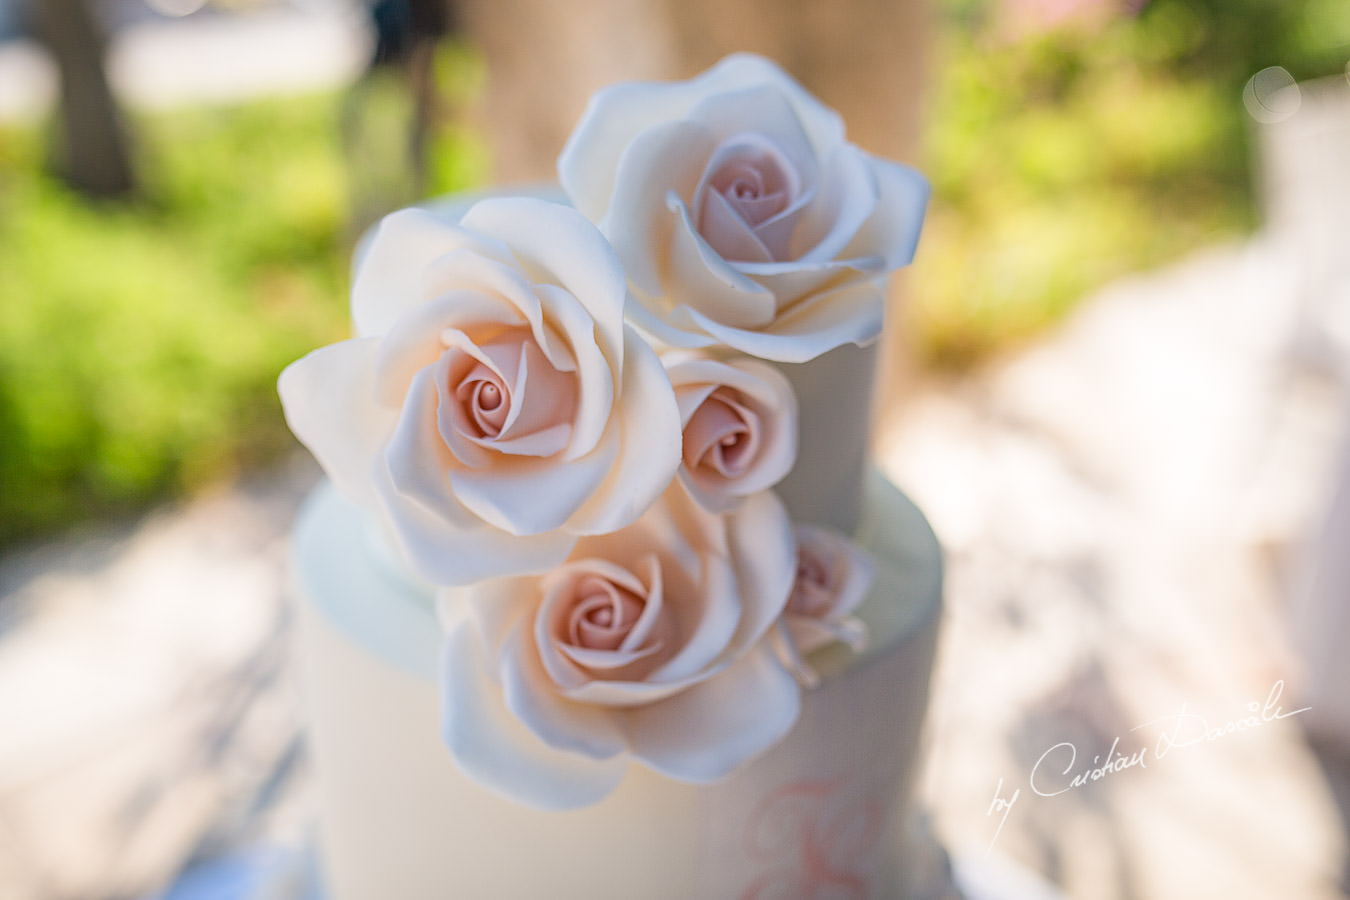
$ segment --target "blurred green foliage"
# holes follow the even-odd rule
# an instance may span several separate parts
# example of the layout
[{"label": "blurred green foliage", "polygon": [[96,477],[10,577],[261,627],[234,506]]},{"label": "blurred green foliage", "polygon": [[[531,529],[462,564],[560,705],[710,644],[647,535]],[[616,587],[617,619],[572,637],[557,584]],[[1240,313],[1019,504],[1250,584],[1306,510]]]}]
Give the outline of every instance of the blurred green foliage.
[{"label": "blurred green foliage", "polygon": [[1249,124],[1241,96],[1252,73],[1280,64],[1300,79],[1341,72],[1350,56],[1350,4],[1340,0],[1153,0],[1132,13],[1106,0],[1082,0],[1080,16],[1030,29],[1017,20],[1019,0],[938,0],[944,16],[922,166],[933,180],[934,196],[919,256],[909,280],[917,301],[911,312],[918,344],[929,365],[962,368],[1037,332],[1064,314],[1084,293],[1117,275],[1164,263],[1202,244],[1246,232],[1256,224]]},{"label": "blurred green foliage", "polygon": [[[0,545],[82,519],[120,513],[270,459],[291,444],[275,395],[275,377],[286,362],[347,333],[346,283],[352,220],[367,221],[398,191],[436,193],[474,186],[488,168],[481,143],[451,120],[430,134],[429,171],[422,187],[408,180],[399,139],[411,110],[396,86],[372,80],[353,93],[155,115],[136,120],[138,161],[147,196],[132,205],[93,205],[43,173],[46,138],[38,129],[0,126]],[[943,14],[923,166],[935,185],[930,217],[911,282],[919,346],[930,366],[968,366],[1052,323],[1088,290],[1119,274],[1166,262],[1206,242],[1239,234],[1255,225],[1248,124],[1241,100],[1245,80],[1264,66],[1283,65],[1298,79],[1341,71],[1350,52],[1350,4],[1342,0],[1155,0],[1130,13],[1113,0],[1080,0],[1097,11],[1051,27],[1010,26],[1021,0],[935,0]],[[435,76],[452,108],[471,101],[483,77],[477,55],[452,46],[437,58]]]},{"label": "blurred green foliage", "polygon": [[[134,123],[145,198],[132,204],[93,204],[42,172],[46,141],[36,128],[0,128],[0,544],[40,534],[81,519],[123,513],[272,458],[292,444],[280,413],[274,384],[281,367],[315,347],[347,336],[348,180],[341,139],[342,97],[325,96],[176,112],[140,118]],[[462,162],[441,164],[431,181],[436,190],[466,187],[478,177],[462,134],[438,135],[436,153]]]}]

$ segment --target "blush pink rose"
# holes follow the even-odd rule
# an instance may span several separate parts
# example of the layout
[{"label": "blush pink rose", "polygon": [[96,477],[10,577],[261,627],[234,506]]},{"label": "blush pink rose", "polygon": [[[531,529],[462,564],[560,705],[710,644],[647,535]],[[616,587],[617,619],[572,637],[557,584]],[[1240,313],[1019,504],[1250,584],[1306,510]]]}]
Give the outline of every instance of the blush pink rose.
[{"label": "blush pink rose", "polygon": [[805,687],[815,686],[820,681],[815,671],[805,660],[805,656],[829,644],[843,642],[859,653],[866,645],[866,625],[852,614],[867,596],[875,577],[875,567],[869,555],[845,536],[831,529],[813,525],[797,525],[795,531],[797,559],[794,583],[775,636],[781,657]]},{"label": "blush pink rose", "polygon": [[689,352],[671,352],[662,357],[676,394],[683,430],[683,464],[678,472],[683,483],[699,503],[712,512],[727,512],[746,497],[772,487],[788,474],[797,458],[797,407],[795,395],[787,379],[769,364],[743,358],[724,361]]},{"label": "blush pink rose", "polygon": [[640,520],[615,534],[581,538],[565,563],[547,575],[499,578],[466,588],[443,588],[437,603],[447,632],[442,683],[444,738],[461,770],[493,790],[536,807],[561,809],[593,804],[615,788],[633,759],[677,780],[700,783],[717,780],[780,740],[796,722],[800,700],[798,683],[781,663],[767,636],[786,605],[794,576],[793,534],[784,509],[771,492],[756,494],[724,517],[707,513],[676,484]]},{"label": "blush pink rose", "polygon": [[884,307],[884,275],[912,260],[928,198],[927,181],[913,169],[870,156],[846,141],[841,120],[770,60],[740,53],[686,82],[621,84],[596,93],[558,160],[560,183],[577,209],[599,224],[622,258],[637,300],[628,313],[633,322],[663,345],[688,348],[727,345],[751,356],[800,363],[846,343],[866,343],[879,335]]},{"label": "blush pink rose", "polygon": [[415,208],[390,215],[380,226],[354,277],[352,308],[357,337],[312,352],[283,371],[278,386],[289,425],[346,495],[381,512],[413,568],[433,584],[462,584],[497,575],[544,571],[564,561],[581,535],[613,531],[633,522],[669,485],[681,460],[680,420],[671,385],[655,352],[623,320],[626,285],[621,265],[597,229],[572,209],[529,198],[500,198],[477,203],[453,226]]}]

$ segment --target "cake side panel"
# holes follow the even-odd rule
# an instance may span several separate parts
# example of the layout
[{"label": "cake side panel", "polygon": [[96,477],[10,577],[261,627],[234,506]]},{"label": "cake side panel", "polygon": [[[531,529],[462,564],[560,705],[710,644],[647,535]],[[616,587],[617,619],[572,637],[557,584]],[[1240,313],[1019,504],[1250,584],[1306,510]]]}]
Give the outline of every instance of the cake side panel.
[{"label": "cake side panel", "polygon": [[460,775],[439,739],[435,685],[394,668],[351,642],[307,602],[301,602],[301,660],[312,758],[321,796],[320,849],[330,900],[459,896],[652,897],[757,898],[788,890],[849,891],[840,896],[889,898],[905,896],[903,865],[908,799],[926,704],[937,619],[881,655],[806,696],[801,721],[784,743],[722,784],[703,787],[680,785],[634,765],[623,784],[601,804],[574,812],[542,813],[498,798]]},{"label": "cake side panel", "polygon": [[917,633],[868,663],[832,680],[806,697],[801,718],[789,738],[717,790],[717,815],[709,817],[705,841],[706,875],[698,896],[735,898],[839,896],[880,900],[908,896],[904,866],[910,794],[927,700],[936,629],[936,616]]},{"label": "cake side panel", "polygon": [[565,813],[539,812],[499,798],[461,775],[441,742],[435,666],[425,659],[440,643],[440,632],[429,604],[380,567],[361,514],[328,492],[317,496],[296,531],[300,657],[312,755],[321,801],[320,846],[331,900],[460,896],[647,897],[755,898],[790,885],[818,884],[826,893],[859,888],[846,896],[903,897],[903,848],[907,803],[927,697],[941,589],[941,555],[923,517],[897,490],[874,477],[869,485],[864,544],[884,559],[872,597],[864,604],[876,640],[864,658],[843,655],[820,689],[804,694],[801,720],[783,743],[724,782],[704,787],[679,784],[635,764],[620,787],[597,806]]},{"label": "cake side panel", "polygon": [[[634,767],[620,788],[596,806],[564,813],[539,811],[497,797],[460,773],[441,740],[438,687],[425,659],[428,641],[440,644],[440,629],[429,606],[418,605],[379,567],[358,512],[323,489],[301,519],[296,536],[297,653],[310,755],[318,788],[318,840],[327,900],[442,900],[446,897],[675,898],[694,896],[704,812],[697,791]],[[371,624],[384,623],[368,631],[350,610],[364,606]],[[371,586],[384,582],[385,593],[370,596]]]},{"label": "cake side panel", "polygon": [[397,670],[359,648],[326,623],[311,604],[302,604],[302,669],[312,758],[320,795],[319,845],[327,900],[442,900],[446,897],[692,897],[700,821],[693,794],[652,779],[632,779],[598,806],[562,813],[538,811],[498,798],[460,774],[439,738],[435,686]]},{"label": "cake side panel", "polygon": [[845,345],[803,364],[776,364],[790,382],[797,397],[799,441],[797,461],[788,476],[775,488],[794,521],[828,525],[846,533],[852,533],[858,524],[862,507],[872,420],[872,400],[876,369],[878,341],[863,347]]}]

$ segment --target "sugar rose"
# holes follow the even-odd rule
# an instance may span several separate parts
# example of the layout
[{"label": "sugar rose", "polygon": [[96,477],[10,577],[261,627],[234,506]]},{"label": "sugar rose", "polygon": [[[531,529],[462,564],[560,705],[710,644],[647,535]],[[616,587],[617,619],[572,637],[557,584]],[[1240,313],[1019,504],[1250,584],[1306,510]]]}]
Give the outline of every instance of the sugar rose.
[{"label": "sugar rose", "polygon": [[713,512],[729,511],[745,497],[770,488],[787,475],[795,462],[797,445],[797,407],[795,395],[787,379],[769,364],[745,358],[721,360],[690,351],[675,351],[662,356],[675,391],[683,428],[683,464],[678,472],[684,485],[701,505]]},{"label": "sugar rose", "polygon": [[799,363],[845,343],[866,343],[880,332],[884,303],[882,276],[912,260],[929,191],[924,177],[908,167],[869,156],[845,140],[842,121],[773,63],[753,55],[735,55],[687,83],[628,83],[596,93],[558,161],[560,182],[577,209],[598,223],[621,257],[639,302],[628,311],[632,321],[656,339],[677,348],[724,344],[753,356]]},{"label": "sugar rose", "polygon": [[595,226],[571,209],[529,198],[502,198],[475,204],[456,227],[416,208],[393,214],[382,222],[356,274],[351,300],[357,337],[317,350],[285,369],[278,386],[289,425],[346,495],[381,512],[416,571],[434,584],[463,584],[490,576],[547,570],[566,559],[580,535],[613,531],[635,521],[670,483],[681,460],[680,420],[671,385],[657,356],[624,320],[625,278],[619,262]]},{"label": "sugar rose", "polygon": [[866,645],[867,628],[853,613],[866,597],[875,577],[875,567],[869,555],[840,532],[814,525],[799,525],[795,527],[796,549],[796,577],[775,636],[781,658],[805,686],[814,686],[819,680],[815,671],[804,659],[805,655],[832,643],[843,642],[859,652]]},{"label": "sugar rose", "polygon": [[582,538],[564,564],[546,575],[494,579],[468,588],[443,588],[437,602],[447,632],[441,681],[444,739],[461,770],[493,790],[535,807],[564,809],[596,803],[618,785],[632,759],[679,781],[714,782],[780,740],[797,720],[800,690],[767,638],[787,602],[794,575],[793,535],[784,509],[771,493],[756,494],[724,517],[703,511],[677,483],[638,522],[615,534]]}]

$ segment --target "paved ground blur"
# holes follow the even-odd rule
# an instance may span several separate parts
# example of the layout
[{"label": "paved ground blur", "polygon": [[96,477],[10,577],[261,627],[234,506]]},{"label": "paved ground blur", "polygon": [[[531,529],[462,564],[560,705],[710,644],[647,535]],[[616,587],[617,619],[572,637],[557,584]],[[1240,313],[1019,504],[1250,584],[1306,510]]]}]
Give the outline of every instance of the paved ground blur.
[{"label": "paved ground blur", "polygon": [[[1263,705],[1283,680],[1282,709],[1297,710],[1300,667],[1289,639],[1289,601],[1298,588],[1305,544],[1324,513],[1350,398],[1338,377],[1291,354],[1295,322],[1285,260],[1267,243],[1204,254],[1161,273],[1118,284],[1091,301],[1058,335],[973,379],[925,391],[888,438],[886,460],[891,475],[926,509],[949,555],[948,614],[934,696],[930,765],[923,784],[942,834],[960,858],[981,859],[989,848],[1025,864],[1080,898],[1331,898],[1343,871],[1346,838],[1325,775],[1303,737],[1307,713],[1158,755],[1164,731],[1188,743],[1199,716],[1213,729],[1250,715],[1249,703]],[[1072,788],[1069,776],[1100,767],[1117,739],[1116,759],[1144,750],[1144,762]],[[1013,800],[1005,818],[993,799]]]},{"label": "paved ground blur", "polygon": [[[1260,242],[1212,252],[1106,290],[1047,340],[967,380],[923,387],[884,442],[884,465],[927,511],[949,552],[948,613],[932,711],[930,764],[922,782],[938,828],[958,857],[989,867],[1009,858],[1045,875],[1075,898],[1332,897],[1346,845],[1324,774],[1303,740],[1299,716],[1183,750],[1054,797],[1034,796],[1027,782],[1039,756],[1064,741],[1076,745],[1078,772],[1120,737],[1119,755],[1156,742],[1156,732],[1131,728],[1188,709],[1216,725],[1238,717],[1285,678],[1284,709],[1295,709],[1297,667],[1287,644],[1285,607],[1301,543],[1319,514],[1348,399],[1339,379],[1290,355],[1290,302],[1280,255]],[[20,900],[138,895],[170,880],[189,863],[261,841],[301,844],[308,826],[305,770],[288,667],[284,561],[288,523],[316,472],[301,459],[292,468],[179,509],[164,509],[135,524],[0,559],[0,896]],[[990,802],[1021,789],[1000,833]]]}]

